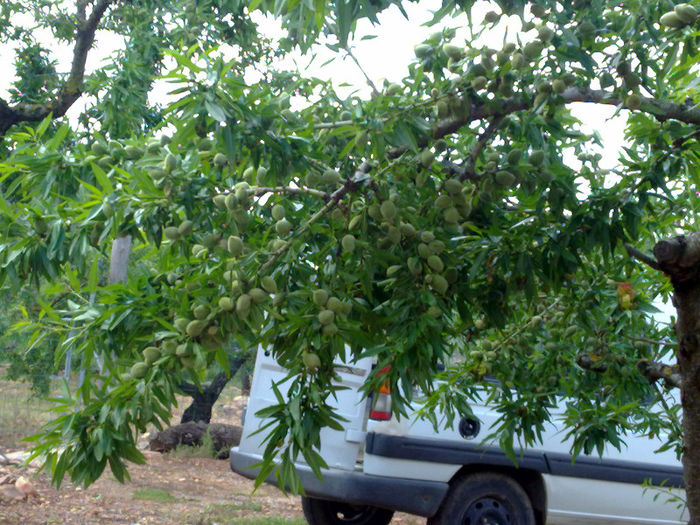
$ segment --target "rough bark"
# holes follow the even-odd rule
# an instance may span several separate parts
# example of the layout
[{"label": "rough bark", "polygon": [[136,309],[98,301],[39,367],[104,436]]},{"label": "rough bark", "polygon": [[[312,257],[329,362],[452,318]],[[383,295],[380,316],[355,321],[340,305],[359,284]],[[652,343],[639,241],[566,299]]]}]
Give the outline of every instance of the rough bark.
[{"label": "rough bark", "polygon": [[700,525],[700,231],[688,235],[660,241],[654,248],[654,254],[660,269],[670,277],[674,291],[673,301],[677,311],[676,333],[678,344],[677,359],[681,382],[681,400],[683,412],[683,464],[687,506],[690,514],[689,525]]},{"label": "rough bark", "polygon": [[202,385],[201,389],[194,384],[183,382],[178,386],[182,391],[193,398],[192,402],[183,413],[180,423],[183,424],[189,422],[199,422],[210,423],[212,414],[212,409],[219,397],[225,386],[247,359],[247,355],[229,359],[229,371],[220,372],[209,384]]}]

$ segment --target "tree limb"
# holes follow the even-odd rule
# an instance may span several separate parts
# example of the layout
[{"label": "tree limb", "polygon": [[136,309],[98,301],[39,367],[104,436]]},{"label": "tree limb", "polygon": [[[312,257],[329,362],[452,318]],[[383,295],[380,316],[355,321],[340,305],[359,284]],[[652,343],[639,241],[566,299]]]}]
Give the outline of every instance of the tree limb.
[{"label": "tree limb", "polygon": [[649,381],[652,383],[660,379],[675,387],[680,388],[682,383],[680,372],[678,365],[671,366],[666,364],[651,361],[643,359],[637,362],[637,368],[642,375]]},{"label": "tree limb", "polygon": [[625,244],[624,246],[629,256],[638,260],[642,262],[650,267],[660,272],[661,268],[656,260],[652,257],[638,250],[629,244]]},{"label": "tree limb", "polygon": [[[504,115],[532,108],[534,104],[534,97],[528,96],[521,96],[502,100],[498,104],[488,103],[478,106],[473,106],[469,115],[454,116],[438,122],[433,131],[432,138],[437,139],[455,132],[465,125],[474,120],[479,120],[493,116]],[[684,105],[647,97],[643,97],[640,111],[652,113],[656,119],[662,121],[671,119],[690,124],[700,125],[700,107],[689,108]],[[593,90],[585,88],[569,87],[559,97],[563,103],[579,102],[618,106],[625,108],[624,101],[613,93],[603,90]]]},{"label": "tree limb", "polygon": [[465,173],[460,177],[462,180],[473,179],[475,176],[474,168],[476,160],[482,150],[498,129],[505,116],[506,115],[495,115],[485,130],[481,134],[471,149],[469,155],[465,168]]},{"label": "tree limb", "polygon": [[77,12],[79,24],[76,31],[76,40],[73,52],[73,58],[70,73],[56,99],[44,104],[19,104],[12,106],[0,99],[0,137],[4,136],[10,127],[21,122],[36,122],[42,120],[51,114],[55,117],[62,116],[82,94],[82,89],[87,55],[94,42],[95,32],[106,10],[116,0],[100,0],[96,2],[89,17],[85,19],[86,0],[80,0],[77,4]]}]

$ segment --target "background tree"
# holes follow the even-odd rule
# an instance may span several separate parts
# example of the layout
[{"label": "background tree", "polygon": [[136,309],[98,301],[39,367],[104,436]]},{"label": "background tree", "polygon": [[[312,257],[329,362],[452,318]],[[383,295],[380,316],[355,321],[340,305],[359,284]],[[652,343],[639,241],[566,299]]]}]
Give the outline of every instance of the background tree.
[{"label": "background tree", "polygon": [[[274,456],[290,462],[300,453],[313,468],[320,468],[319,428],[338,423],[326,400],[332,393],[333,359],[350,345],[352,356],[373,355],[381,368],[389,364],[396,411],[402,414],[416,385],[431,395],[428,406],[450,414],[465,410],[476,386],[483,386],[503,417],[496,435],[504,449],[536,440],[560,393],[568,399],[563,415],[577,452],[621,445],[627,432],[665,433],[682,450],[691,523],[700,516],[700,448],[693,440],[699,435],[696,315],[697,235],[660,241],[693,228],[698,164],[697,11],[689,5],[580,1],[571,3],[501,1],[482,17],[470,2],[444,2],[435,19],[471,12],[468,36],[458,42],[452,30],[437,32],[415,49],[416,59],[403,83],[375,86],[372,98],[340,97],[329,84],[270,68],[269,54],[229,56],[204,44],[169,51],[176,63],[166,76],[179,99],[163,110],[156,129],[134,128],[133,136],[108,129],[84,136],[65,125],[49,131],[50,121],[9,134],[0,172],[6,182],[2,210],[6,238],[0,253],[4,277],[47,278],[52,284],[35,337],[55,333],[87,362],[99,355],[107,373],[86,378],[60,415],[37,436],[36,454],[44,453],[58,483],[67,471],[79,483],[93,482],[108,464],[119,479],[126,474],[123,460],[141,461],[134,431],[167,419],[178,383],[184,378],[197,382],[212,361],[226,366],[224,343],[234,336],[242,347],[264,343],[290,371],[290,390],[266,414],[273,418],[262,477],[274,467]],[[290,34],[283,44],[308,46],[322,32],[338,37],[337,49],[347,48],[357,19],[374,16],[390,3],[351,1],[317,4],[253,1],[248,9],[276,10]],[[584,133],[569,109],[574,102],[613,106],[627,115],[626,142],[615,170],[602,170],[594,147],[600,136]],[[674,349],[664,344],[669,335],[647,320],[651,300],[673,288],[678,306],[679,367],[663,366]],[[97,269],[111,241],[129,234],[134,239],[129,276],[123,283],[102,283]],[[480,38],[506,19],[514,25],[499,50],[483,47]],[[684,417],[682,434],[670,389],[680,384]],[[263,80],[246,84],[242,73],[256,66]],[[439,387],[434,381],[439,362],[451,363]],[[651,410],[642,400],[663,401],[666,411]],[[67,293],[66,301],[49,307],[52,294]],[[292,94],[307,104],[291,107]],[[368,390],[385,379],[371,377]],[[655,258],[642,253],[655,244]]]}]

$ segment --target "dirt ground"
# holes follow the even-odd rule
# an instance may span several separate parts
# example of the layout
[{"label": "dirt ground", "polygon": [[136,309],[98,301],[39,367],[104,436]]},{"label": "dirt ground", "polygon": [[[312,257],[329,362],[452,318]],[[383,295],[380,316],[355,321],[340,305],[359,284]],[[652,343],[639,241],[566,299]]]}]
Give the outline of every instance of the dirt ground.
[{"label": "dirt ground", "polygon": [[[121,485],[108,473],[88,488],[76,487],[66,481],[58,491],[51,486],[45,473],[36,474],[36,468],[0,465],[0,484],[8,475],[11,480],[23,475],[33,484],[39,495],[20,501],[4,502],[0,499],[0,525],[36,525],[53,524],[100,525],[104,524],[137,525],[304,525],[299,497],[285,495],[275,487],[264,485],[253,492],[253,482],[231,471],[228,461],[182,455],[177,453],[165,454],[144,450],[147,460],[146,465],[130,465],[131,481]],[[9,453],[24,447],[11,430],[19,431],[21,421],[27,421],[27,414],[19,414],[16,410],[23,405],[13,402],[14,421],[5,414],[0,435],[0,452]],[[238,392],[229,392],[214,408],[212,421],[240,425],[240,411],[245,402]],[[424,519],[404,514],[396,514],[391,524],[416,525],[425,523]],[[143,436],[142,448],[146,448],[148,436]],[[8,394],[8,384],[4,382],[3,394]],[[188,404],[183,401],[180,411]]]},{"label": "dirt ground", "polygon": [[[287,497],[274,487],[265,485],[253,492],[253,482],[232,472],[227,461],[201,458],[184,458],[147,451],[148,464],[131,468],[131,482],[121,485],[108,474],[86,489],[77,488],[68,483],[57,490],[49,485],[46,475],[33,476],[24,469],[13,469],[12,475],[25,474],[37,490],[40,496],[12,503],[0,504],[0,525],[67,524],[154,524],[163,525],[180,524],[205,525],[243,523],[290,523],[299,524],[303,523],[299,497]],[[414,516],[397,515],[391,523],[417,525],[425,521]]]}]

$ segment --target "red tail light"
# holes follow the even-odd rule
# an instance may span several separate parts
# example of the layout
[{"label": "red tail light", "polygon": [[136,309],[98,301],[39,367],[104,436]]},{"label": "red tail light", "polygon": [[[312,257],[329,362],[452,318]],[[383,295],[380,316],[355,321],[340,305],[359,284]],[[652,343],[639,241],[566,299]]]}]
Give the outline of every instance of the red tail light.
[{"label": "red tail light", "polygon": [[[373,403],[369,415],[370,419],[374,420],[383,421],[390,420],[392,413],[392,403],[389,379],[386,379],[375,393]],[[388,373],[390,369],[390,366],[386,366],[377,373],[377,375]]]}]

